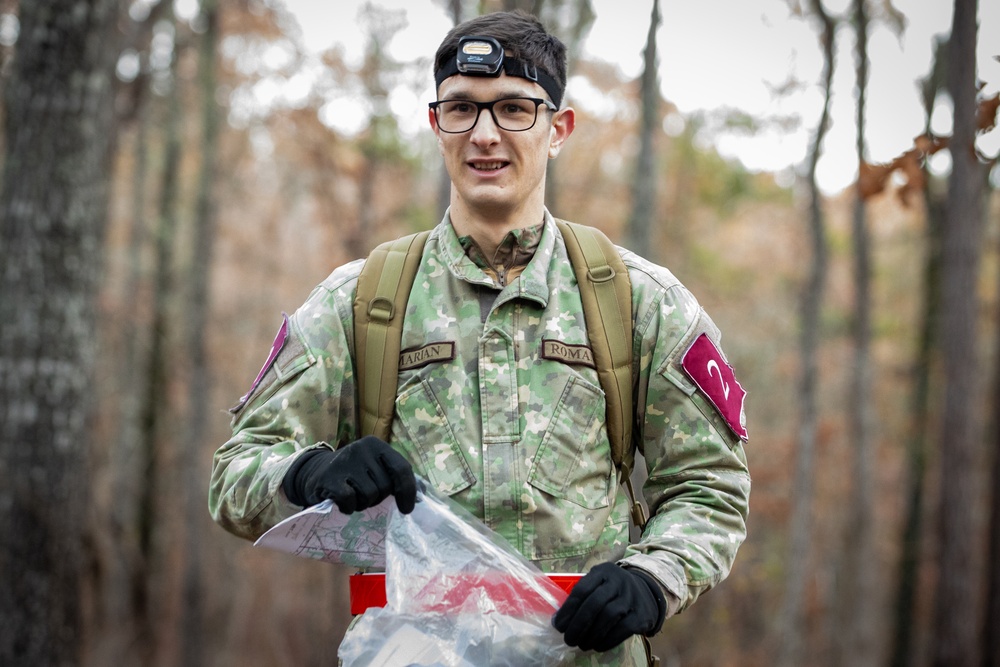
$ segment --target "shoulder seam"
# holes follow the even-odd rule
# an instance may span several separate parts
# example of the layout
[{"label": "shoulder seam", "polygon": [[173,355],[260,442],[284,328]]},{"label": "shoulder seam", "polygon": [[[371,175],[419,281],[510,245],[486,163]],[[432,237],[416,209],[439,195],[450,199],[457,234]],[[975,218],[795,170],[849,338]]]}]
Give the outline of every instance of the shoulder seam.
[{"label": "shoulder seam", "polygon": [[[364,265],[366,259],[358,259],[343,265],[339,267],[329,274],[318,286],[329,291],[334,291],[340,289],[351,282],[357,280]],[[337,277],[336,282],[330,282],[336,275]]]}]

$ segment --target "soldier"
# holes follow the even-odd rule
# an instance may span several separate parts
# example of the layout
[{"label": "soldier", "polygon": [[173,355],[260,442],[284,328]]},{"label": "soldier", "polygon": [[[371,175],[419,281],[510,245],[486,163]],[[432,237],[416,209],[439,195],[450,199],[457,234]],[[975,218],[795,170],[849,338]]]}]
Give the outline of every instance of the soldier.
[{"label": "soldier", "polygon": [[629,541],[629,502],[621,486],[623,472],[612,462],[605,397],[591,351],[578,284],[563,237],[544,203],[547,160],[555,158],[575,128],[575,110],[562,104],[566,83],[565,46],[528,14],[499,12],[472,19],[451,29],[435,54],[436,101],[430,104],[429,119],[452,182],[449,208],[426,242],[403,322],[398,387],[388,442],[361,434],[352,310],[363,259],[336,269],[283,325],[263,370],[234,411],[232,438],[216,452],[209,500],[212,517],[228,531],[251,540],[301,509],[330,497],[345,514],[369,507],[392,495],[400,511],[411,512],[417,494],[414,472],[478,516],[545,572],[586,572],[552,622],[568,644],[589,651],[586,664],[645,665],[643,641],[726,576],[745,534],[750,482],[743,446],[746,436],[742,390],[720,350],[718,329],[672,273],[620,248],[631,284],[633,339],[631,440],[644,457],[648,475],[642,490],[652,516],[635,544]]}]

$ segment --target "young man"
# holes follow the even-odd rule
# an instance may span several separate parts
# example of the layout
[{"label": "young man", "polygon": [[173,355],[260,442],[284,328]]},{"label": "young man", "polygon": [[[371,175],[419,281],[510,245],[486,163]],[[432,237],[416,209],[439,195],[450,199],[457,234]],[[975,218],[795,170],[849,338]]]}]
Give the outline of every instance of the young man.
[{"label": "young man", "polygon": [[403,324],[397,395],[389,442],[360,434],[352,305],[363,260],[336,269],[284,325],[264,371],[235,411],[233,436],[216,454],[209,499],[213,518],[229,531],[251,540],[296,511],[330,497],[347,514],[371,506],[392,494],[401,512],[412,511],[416,493],[415,472],[470,510],[546,572],[587,572],[553,620],[568,644],[588,651],[589,664],[646,664],[640,636],[653,636],[670,616],[682,610],[726,576],[744,536],[750,484],[744,453],[743,393],[718,347],[719,331],[672,273],[622,249],[631,284],[633,331],[633,442],[644,455],[648,476],[642,492],[652,514],[638,543],[629,544],[629,504],[611,455],[604,394],[592,358],[579,288],[562,236],[544,204],[546,162],[557,155],[576,125],[573,109],[562,104],[566,81],[564,46],[529,15],[497,12],[454,27],[439,47],[435,64],[438,100],[430,105],[429,119],[452,182],[450,209],[426,242]]}]

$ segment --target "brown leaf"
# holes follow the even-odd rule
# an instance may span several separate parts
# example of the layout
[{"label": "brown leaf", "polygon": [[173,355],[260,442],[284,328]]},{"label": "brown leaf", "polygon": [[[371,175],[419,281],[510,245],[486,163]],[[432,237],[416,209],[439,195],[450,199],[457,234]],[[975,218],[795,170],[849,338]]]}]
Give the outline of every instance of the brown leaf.
[{"label": "brown leaf", "polygon": [[905,180],[898,192],[901,202],[908,207],[912,202],[912,197],[917,196],[922,192],[925,186],[925,177],[922,167],[925,153],[918,148],[913,148],[895,159],[892,164],[901,172]]},{"label": "brown leaf", "polygon": [[996,127],[997,121],[997,113],[1000,106],[1000,92],[992,97],[980,100],[977,112],[977,127],[980,132],[987,132]]},{"label": "brown leaf", "polygon": [[948,143],[948,138],[944,137],[939,137],[925,133],[915,138],[914,143],[915,148],[921,152],[925,156],[930,156],[947,147]]},{"label": "brown leaf", "polygon": [[859,175],[857,185],[860,197],[865,200],[884,191],[889,177],[893,169],[892,164],[872,164],[862,160],[859,166]]}]

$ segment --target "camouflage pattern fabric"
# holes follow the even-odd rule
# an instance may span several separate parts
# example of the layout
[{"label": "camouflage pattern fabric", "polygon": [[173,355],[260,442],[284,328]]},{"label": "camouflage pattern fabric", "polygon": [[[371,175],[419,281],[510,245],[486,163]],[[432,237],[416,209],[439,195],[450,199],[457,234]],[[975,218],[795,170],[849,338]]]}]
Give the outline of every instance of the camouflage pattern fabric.
[{"label": "camouflage pattern fabric", "polygon": [[498,247],[491,262],[471,236],[463,236],[458,239],[468,257],[489,276],[495,280],[498,286],[504,287],[517,277],[530,261],[541,239],[544,228],[544,222],[538,225],[510,231]]},{"label": "camouflage pattern fabric", "polygon": [[[681,611],[725,577],[745,536],[750,482],[742,441],[681,368],[682,355],[703,332],[718,346],[720,333],[695,299],[669,271],[622,250],[633,288],[635,441],[646,462],[648,477],[642,491],[652,515],[639,542],[629,544],[628,503],[612,460],[604,420],[604,396],[591,360],[580,297],[562,239],[548,211],[534,255],[518,277],[502,288],[468,256],[446,216],[428,240],[408,304],[400,350],[409,363],[401,365],[391,442],[438,491],[453,497],[546,572],[583,572],[609,559],[650,573],[673,598],[671,612]],[[290,319],[287,342],[257,387],[233,418],[233,437],[216,452],[209,496],[211,516],[228,531],[251,540],[300,509],[280,492],[281,479],[297,455],[310,448],[335,448],[358,438],[352,307],[361,260],[334,270]],[[637,637],[616,650],[593,657],[593,664],[633,664],[622,654],[644,655]]]}]

